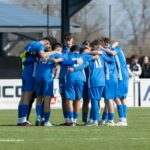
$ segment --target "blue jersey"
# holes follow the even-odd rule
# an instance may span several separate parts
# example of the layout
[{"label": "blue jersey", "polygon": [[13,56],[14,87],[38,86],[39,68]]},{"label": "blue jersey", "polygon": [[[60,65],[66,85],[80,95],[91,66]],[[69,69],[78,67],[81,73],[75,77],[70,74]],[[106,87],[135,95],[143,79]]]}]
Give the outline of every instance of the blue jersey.
[{"label": "blue jersey", "polygon": [[114,59],[112,56],[108,56],[104,51],[102,55],[101,54],[98,60],[96,60],[90,61],[89,66],[89,81],[88,79],[89,89],[90,87],[105,86],[105,72],[104,67],[105,69],[104,62],[105,61],[109,63],[114,63],[115,60]]},{"label": "blue jersey", "polygon": [[75,52],[76,53],[70,53],[68,56],[70,59],[75,60],[78,58],[79,58],[83,59],[84,63],[82,65],[76,64],[68,66],[68,68],[74,68],[74,72],[67,72],[66,80],[68,81],[72,81],[76,80],[83,81],[85,82],[86,80],[85,71],[84,73],[84,68],[86,68],[88,64],[88,61],[90,61],[94,58],[93,57],[92,55],[88,55]]},{"label": "blue jersey", "polygon": [[70,52],[70,48],[65,45],[64,44],[62,51],[63,54],[68,54]]},{"label": "blue jersey", "polygon": [[118,82],[119,75],[118,73],[116,61],[115,57],[108,54],[107,54],[108,56],[113,58],[114,60],[113,64],[111,61],[111,63],[109,62],[105,62],[105,66],[106,82],[104,92],[104,97],[106,100],[115,99],[117,94]]},{"label": "blue jersey", "polygon": [[[55,66],[55,63],[51,62],[39,62],[38,65],[36,73],[36,78],[41,77],[51,78],[52,80],[53,74],[53,70]],[[51,59],[53,58],[56,59],[61,57],[61,55],[57,53],[55,54],[54,54],[48,57],[48,58],[52,58]]]},{"label": "blue jersey", "polygon": [[26,56],[26,58],[24,62],[23,61],[24,67],[24,68],[22,72],[22,76],[26,77],[26,76],[30,77],[34,76],[36,69],[37,63],[37,59],[36,57],[38,56],[38,52],[40,51],[44,51],[45,50],[45,46],[38,41],[34,41],[34,42],[28,44],[24,49],[26,52],[27,53],[31,53],[33,54],[34,52],[34,55],[30,55]]},{"label": "blue jersey", "polygon": [[117,54],[120,64],[121,71],[122,75],[122,79],[126,78],[127,80],[128,76],[128,72],[126,60],[123,52],[121,49],[122,48],[117,47],[114,49],[117,53]]},{"label": "blue jersey", "polygon": [[127,66],[125,57],[122,50],[118,47],[117,47],[114,49],[117,53],[117,55],[120,67],[120,71],[119,74],[120,72],[119,76],[121,77],[118,82],[118,86],[117,93],[116,97],[119,98],[124,98],[122,99],[126,98],[128,91],[128,82],[129,78]]},{"label": "blue jersey", "polygon": [[[59,79],[65,79],[67,70],[67,66],[63,65],[62,64],[59,76]],[[70,52],[70,48],[68,48],[68,47],[64,45],[62,51],[62,53],[63,59],[67,59],[68,57],[68,55],[66,55]]]}]

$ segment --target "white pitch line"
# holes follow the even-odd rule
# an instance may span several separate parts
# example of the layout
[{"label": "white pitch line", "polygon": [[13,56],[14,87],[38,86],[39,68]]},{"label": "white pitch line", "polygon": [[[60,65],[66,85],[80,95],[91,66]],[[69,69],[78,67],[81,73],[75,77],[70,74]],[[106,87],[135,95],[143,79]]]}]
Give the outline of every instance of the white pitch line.
[{"label": "white pitch line", "polygon": [[7,143],[12,142],[16,143],[23,142],[24,142],[24,139],[20,139],[10,138],[5,138],[7,139],[0,138],[0,143],[3,142],[9,142]]},{"label": "white pitch line", "polygon": [[134,138],[127,138],[130,140],[147,140],[147,138],[141,137],[136,138],[132,137]]}]

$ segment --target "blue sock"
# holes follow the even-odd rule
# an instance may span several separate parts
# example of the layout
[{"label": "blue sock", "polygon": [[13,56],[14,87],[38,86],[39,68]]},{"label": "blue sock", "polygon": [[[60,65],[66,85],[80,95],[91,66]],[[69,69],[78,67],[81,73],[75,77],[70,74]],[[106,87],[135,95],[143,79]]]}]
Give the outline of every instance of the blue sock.
[{"label": "blue sock", "polygon": [[91,105],[93,112],[93,119],[94,121],[99,119],[99,105],[98,107],[99,103],[98,105],[98,100],[94,99],[91,99]]},{"label": "blue sock", "polygon": [[27,117],[29,109],[29,105],[27,105],[23,104],[22,107],[22,117]]},{"label": "blue sock", "polygon": [[119,117],[119,118],[123,118],[123,105],[121,104],[122,105],[117,105],[117,109]]},{"label": "blue sock", "polygon": [[69,112],[69,119],[72,119],[73,117],[73,112]]},{"label": "blue sock", "polygon": [[73,112],[73,117],[74,119],[78,119],[79,114],[77,112]]},{"label": "blue sock", "polygon": [[114,113],[108,113],[108,120],[114,120]]},{"label": "blue sock", "polygon": [[69,113],[66,111],[63,112],[64,118],[69,118]]},{"label": "blue sock", "polygon": [[90,120],[93,120],[93,110],[91,106],[90,113]]},{"label": "blue sock", "polygon": [[18,118],[22,118],[22,105],[18,105]]},{"label": "blue sock", "polygon": [[108,119],[108,113],[104,112],[103,112],[102,116],[102,120],[104,120]]},{"label": "blue sock", "polygon": [[41,118],[42,109],[42,105],[36,105],[36,114],[37,118]]},{"label": "blue sock", "polygon": [[126,118],[127,116],[127,105],[123,105],[123,117]]},{"label": "blue sock", "polygon": [[45,122],[48,122],[50,117],[50,112],[44,112],[44,116]]},{"label": "blue sock", "polygon": [[87,122],[88,114],[87,112],[82,112],[82,120],[83,122]]}]

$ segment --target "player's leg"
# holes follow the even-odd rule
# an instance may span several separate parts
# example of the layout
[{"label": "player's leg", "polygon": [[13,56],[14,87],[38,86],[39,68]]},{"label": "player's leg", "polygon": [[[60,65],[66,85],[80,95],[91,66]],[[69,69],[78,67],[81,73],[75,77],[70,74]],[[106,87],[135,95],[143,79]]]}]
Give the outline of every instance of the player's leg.
[{"label": "player's leg", "polygon": [[124,99],[121,99],[121,100],[123,107],[123,117],[124,119],[123,120],[126,126],[127,126],[127,107],[126,103]]},{"label": "player's leg", "polygon": [[40,126],[41,124],[41,120],[42,116],[41,118],[42,110],[42,96],[38,96],[36,100],[36,119],[35,124],[36,126]]},{"label": "player's leg", "polygon": [[88,99],[83,98],[82,112],[82,121],[83,123],[87,123],[88,119],[89,105],[90,100]]},{"label": "player's leg", "polygon": [[123,107],[123,112],[124,122],[127,127],[127,106],[125,100],[127,96],[128,91],[128,87],[129,83],[127,82],[129,82],[128,77],[127,75],[124,79],[124,88],[123,95],[121,99],[121,100]]},{"label": "player's leg", "polygon": [[18,112],[18,125],[20,125],[26,123],[27,123],[27,117],[29,109],[29,103],[32,97],[33,93],[34,92],[22,92],[22,96],[20,102],[19,101]]},{"label": "player's leg", "polygon": [[75,98],[74,109],[74,123],[76,126],[78,118],[80,110],[80,101],[82,97],[83,91],[84,82],[82,81],[75,81],[74,88],[75,92],[75,96],[76,100]]},{"label": "player's leg", "polygon": [[116,98],[115,101],[117,106],[117,110],[120,122],[121,121],[123,121],[123,106],[120,99],[118,98]]},{"label": "player's leg", "polygon": [[118,83],[117,93],[115,101],[117,106],[117,108],[119,119],[118,124],[123,121],[123,106],[120,99],[122,97],[124,85],[123,84],[123,80],[119,80]]},{"label": "player's leg", "polygon": [[44,117],[44,126],[51,126],[53,125],[49,122],[50,116],[50,96],[44,96],[43,100],[44,104],[44,115],[43,113]]},{"label": "player's leg", "polygon": [[74,125],[78,124],[77,123],[78,117],[79,117],[80,107],[80,99],[76,99],[74,102],[73,115],[74,120],[73,121]]},{"label": "player's leg", "polygon": [[98,126],[99,112],[99,99],[98,101],[99,90],[97,88],[99,87],[92,87],[89,89],[89,93],[91,101],[91,114],[92,112],[91,116],[92,114],[91,118],[92,120],[86,125],[89,126]]},{"label": "player's leg", "polygon": [[118,84],[117,97],[120,97],[115,100],[115,101],[117,105],[117,108],[120,120],[115,124],[118,126],[127,126],[126,117],[126,110],[127,108],[125,103],[124,98],[126,98],[128,91],[128,76],[124,76],[123,80],[119,81],[118,80]]},{"label": "player's leg", "polygon": [[34,103],[35,97],[35,92],[34,92],[30,102],[29,105],[29,109],[27,117],[28,122],[29,121],[29,117],[31,112],[33,103]]},{"label": "player's leg", "polygon": [[74,117],[73,119],[74,116],[72,115],[74,115],[73,112],[73,100],[69,99],[67,101],[68,110],[69,118],[69,123],[72,124],[73,124]]},{"label": "player's leg", "polygon": [[67,125],[69,122],[69,120],[68,108],[67,104],[68,106],[65,94],[65,80],[64,79],[60,79],[59,81],[60,95],[61,93],[62,103],[62,108],[63,114],[65,121],[65,123],[63,124],[60,125]]},{"label": "player's leg", "polygon": [[108,99],[110,100],[106,100],[108,104],[107,103],[108,107],[108,120],[107,125],[110,126],[114,126],[114,108],[113,99]]},{"label": "player's leg", "polygon": [[112,80],[108,80],[106,83],[106,87],[105,85],[106,90],[106,94],[105,97],[106,95],[105,99],[106,97],[106,102],[108,106],[108,122],[105,124],[108,126],[114,126],[114,100],[116,97],[117,93],[118,81],[117,83],[118,79],[110,79]]},{"label": "player's leg", "polygon": [[75,82],[73,81],[70,81],[66,82],[65,92],[67,101],[67,107],[69,119],[69,124],[67,125],[73,125],[73,121],[74,119],[73,116],[74,118],[73,114],[74,116],[73,111],[73,103],[75,99],[75,93],[74,86]]},{"label": "player's leg", "polygon": [[108,104],[105,98],[104,101],[105,104],[102,116],[101,121],[99,123],[100,125],[104,125],[106,122],[108,118]]},{"label": "player's leg", "polygon": [[22,94],[21,99],[19,103],[18,110],[18,125],[32,125],[28,122],[27,121],[27,117],[29,110],[29,104],[31,100],[33,95],[34,83],[34,78],[23,78],[22,81],[23,81],[22,84]]},{"label": "player's leg", "polygon": [[44,98],[43,96],[44,108],[44,115],[43,113],[44,117],[44,126],[51,126],[53,125],[49,122],[50,116],[50,112],[51,114],[50,110],[50,106],[51,96],[52,98],[54,94],[53,93],[53,82],[51,78],[45,78],[43,79],[44,83],[43,94]]},{"label": "player's leg", "polygon": [[42,116],[41,118],[42,108],[42,102],[43,92],[44,86],[43,79],[41,78],[36,78],[35,83],[35,92],[37,97],[36,102],[36,109],[35,107],[36,113],[36,118],[35,125],[38,126],[41,124],[41,120]]},{"label": "player's leg", "polygon": [[90,102],[88,90],[88,84],[86,83],[84,84],[83,93],[83,99],[82,112],[82,122],[86,124],[87,123],[89,108],[89,102]]}]

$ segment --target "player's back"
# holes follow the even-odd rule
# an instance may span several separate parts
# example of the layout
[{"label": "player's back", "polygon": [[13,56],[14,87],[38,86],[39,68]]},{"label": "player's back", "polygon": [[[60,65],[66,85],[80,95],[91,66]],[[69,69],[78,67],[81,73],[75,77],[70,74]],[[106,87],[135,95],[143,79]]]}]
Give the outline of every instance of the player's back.
[{"label": "player's back", "polygon": [[[118,75],[117,66],[115,61],[113,62],[106,62],[105,60],[105,68],[106,80],[118,80]],[[115,59],[115,57],[108,54],[106,55],[109,57],[113,57],[114,61]]]},{"label": "player's back", "polygon": [[[36,77],[43,77],[52,78],[55,65],[55,63],[51,62],[39,62],[38,65],[36,72]],[[56,53],[57,54],[54,54],[48,57],[48,58],[52,58],[56,59],[61,57],[61,55]]]},{"label": "player's back", "polygon": [[122,74],[122,76],[128,78],[128,72],[126,60],[123,52],[121,48],[117,47],[116,46],[115,50],[117,53],[118,58],[120,63],[120,67]]},{"label": "player's back", "polygon": [[[80,69],[82,70],[78,70],[73,72],[67,72],[67,80],[73,80],[86,81],[86,79],[84,69]],[[78,58],[84,59],[84,55],[80,53],[74,52],[76,53],[69,53],[68,55],[69,59],[76,60]],[[77,64],[73,64],[75,65],[68,66],[68,69],[70,67],[71,68],[75,68],[75,70],[77,66],[78,67],[81,65]]]},{"label": "player's back", "polygon": [[104,62],[102,56],[99,56],[101,57],[97,60],[94,60],[90,61],[89,66],[89,87],[104,86],[105,84],[105,79],[104,66]]}]

